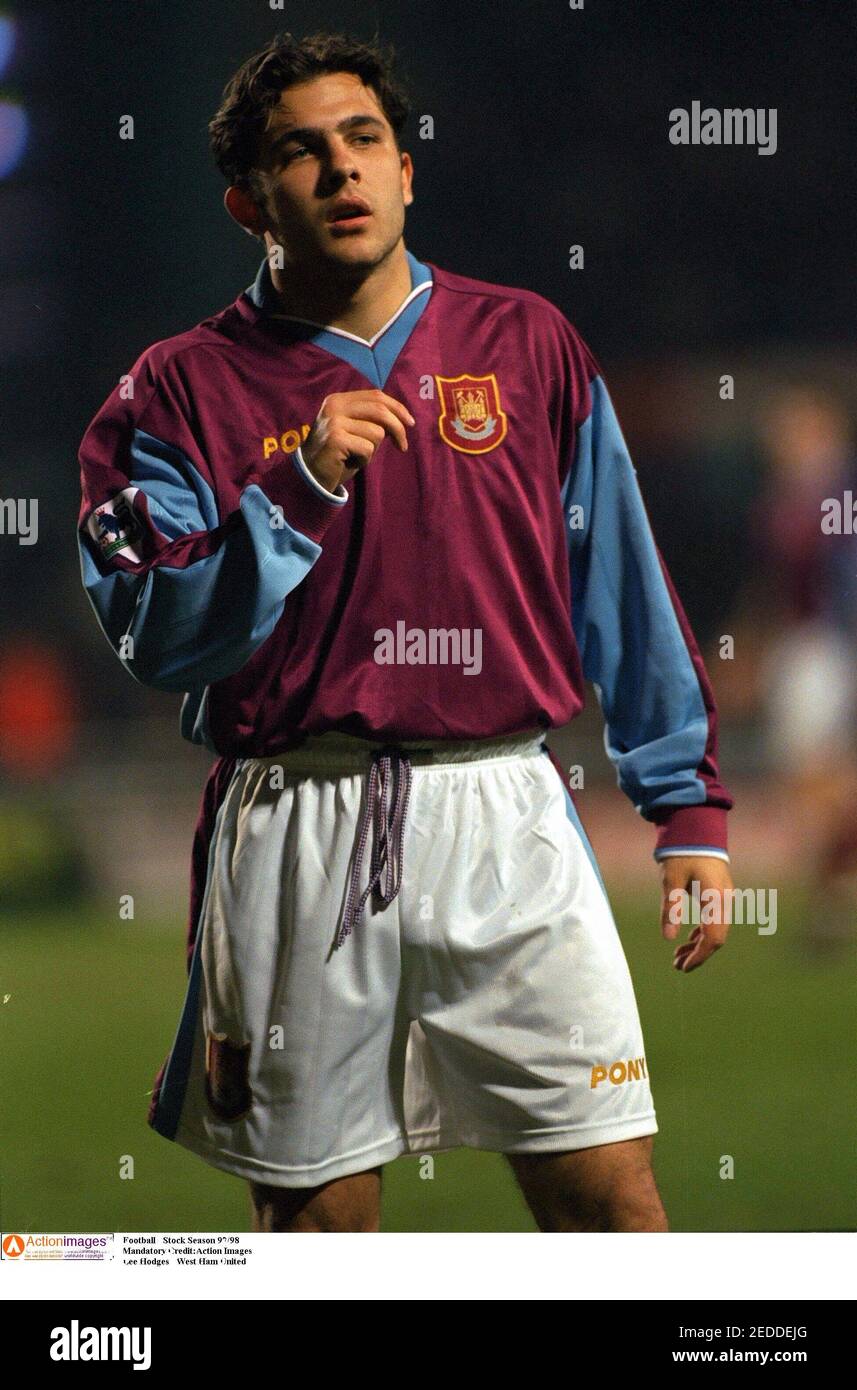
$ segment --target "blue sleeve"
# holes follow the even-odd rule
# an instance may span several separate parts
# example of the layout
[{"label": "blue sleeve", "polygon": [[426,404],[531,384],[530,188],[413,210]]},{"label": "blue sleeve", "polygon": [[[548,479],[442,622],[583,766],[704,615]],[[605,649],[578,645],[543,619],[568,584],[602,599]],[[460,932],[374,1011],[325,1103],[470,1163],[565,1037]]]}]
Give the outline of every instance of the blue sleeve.
[{"label": "blue sleeve", "polygon": [[[84,501],[78,531],[83,584],[108,641],[136,680],[164,691],[187,691],[227,677],[240,669],[272,632],[284,609],[286,598],[303,580],[321,553],[320,538],[330,521],[348,501],[347,491],[332,495],[315,483],[299,456],[289,459],[271,472],[270,492],[253,482],[241,494],[238,509],[221,519],[212,487],[188,455],[175,446],[136,428],[123,458],[104,454],[105,431],[85,437],[81,458]],[[105,497],[107,475],[113,480]]]},{"label": "blue sleeve", "polygon": [[657,855],[693,851],[725,854],[725,814],[732,800],[720,784],[716,761],[716,713],[710,685],[696,644],[654,540],[636,476],[607,388],[599,375],[590,383],[591,411],[577,432],[575,455],[562,493],[570,561],[572,622],[585,676],[594,684],[605,718],[605,749],[616,770],[619,785],[643,816],[662,826]]}]

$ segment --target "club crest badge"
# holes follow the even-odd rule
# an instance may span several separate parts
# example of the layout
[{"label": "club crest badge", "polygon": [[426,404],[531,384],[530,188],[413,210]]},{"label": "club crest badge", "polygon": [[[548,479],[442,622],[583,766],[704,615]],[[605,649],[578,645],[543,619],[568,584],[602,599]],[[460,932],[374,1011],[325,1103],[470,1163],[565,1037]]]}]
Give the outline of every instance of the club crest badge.
[{"label": "club crest badge", "polygon": [[470,454],[485,453],[495,448],[505,437],[507,430],[507,418],[501,407],[497,378],[493,373],[482,377],[466,375],[450,378],[435,375],[441,405],[438,426],[442,439],[454,449]]}]

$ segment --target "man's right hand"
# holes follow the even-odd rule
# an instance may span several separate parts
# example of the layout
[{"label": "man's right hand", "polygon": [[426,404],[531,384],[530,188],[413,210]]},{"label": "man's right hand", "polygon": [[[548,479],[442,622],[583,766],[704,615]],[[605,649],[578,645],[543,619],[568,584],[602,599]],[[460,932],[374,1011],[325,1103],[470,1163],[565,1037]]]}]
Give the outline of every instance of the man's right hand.
[{"label": "man's right hand", "polygon": [[409,448],[404,424],[415,425],[414,418],[403,404],[378,388],[331,394],[324,399],[315,421],[300,451],[307,467],[319,483],[330,492],[335,493],[340,482],[346,482],[371,459],[380,442],[389,434],[403,452]]}]

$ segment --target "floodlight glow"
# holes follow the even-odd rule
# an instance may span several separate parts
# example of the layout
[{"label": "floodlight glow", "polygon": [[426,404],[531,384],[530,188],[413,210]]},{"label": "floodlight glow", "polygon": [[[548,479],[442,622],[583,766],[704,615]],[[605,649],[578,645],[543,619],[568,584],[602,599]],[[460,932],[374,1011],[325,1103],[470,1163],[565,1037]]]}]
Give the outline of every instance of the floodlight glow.
[{"label": "floodlight glow", "polygon": [[0,99],[0,178],[5,178],[17,168],[23,156],[26,147],[28,131],[28,122],[25,110],[16,102],[6,99]]},{"label": "floodlight glow", "polygon": [[4,75],[11,63],[15,45],[16,26],[14,21],[8,14],[0,13],[0,78]]}]

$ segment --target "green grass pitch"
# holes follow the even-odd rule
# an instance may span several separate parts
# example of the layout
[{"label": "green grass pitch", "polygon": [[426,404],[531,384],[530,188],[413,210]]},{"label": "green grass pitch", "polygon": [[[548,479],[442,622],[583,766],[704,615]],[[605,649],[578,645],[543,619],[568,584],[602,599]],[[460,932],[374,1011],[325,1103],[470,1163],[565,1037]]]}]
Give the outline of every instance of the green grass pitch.
[{"label": "green grass pitch", "polygon": [[[853,1116],[854,952],[819,963],[803,956],[796,937],[806,900],[798,888],[781,890],[778,933],[768,937],[736,924],[728,946],[691,977],[677,976],[657,926],[656,880],[639,892],[613,901],[640,1008],[660,1132],[655,1141],[655,1170],[673,1231],[854,1230],[857,1226],[857,1173]],[[145,1122],[149,1089],[174,1035],[184,994],[182,911],[171,924],[120,921],[103,907],[3,922],[0,955],[0,1227],[7,1231],[247,1231],[251,1229],[247,1185],[155,1134]],[[527,1231],[535,1228],[504,1160],[496,1154],[461,1150],[435,1156],[433,1177],[424,1177],[419,1157],[402,1158],[384,1169],[383,1220],[385,1231]],[[120,1156],[134,1157],[134,1179],[120,1179]],[[734,1160],[734,1177],[720,1176],[725,1155]]]}]

